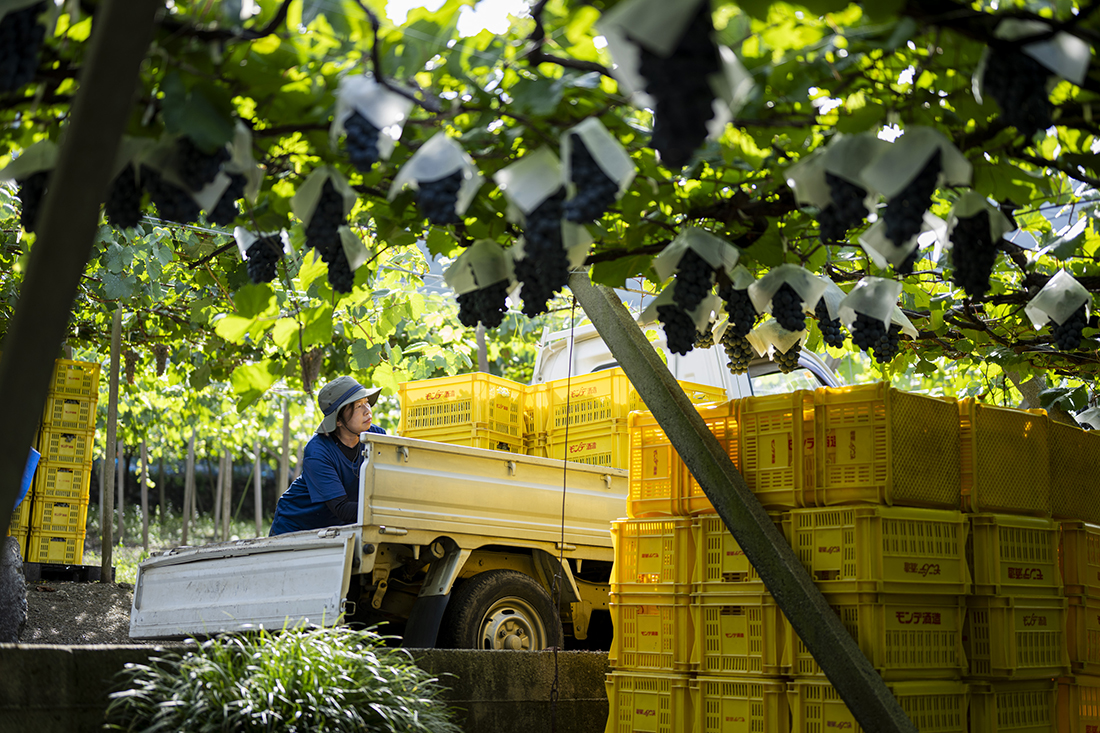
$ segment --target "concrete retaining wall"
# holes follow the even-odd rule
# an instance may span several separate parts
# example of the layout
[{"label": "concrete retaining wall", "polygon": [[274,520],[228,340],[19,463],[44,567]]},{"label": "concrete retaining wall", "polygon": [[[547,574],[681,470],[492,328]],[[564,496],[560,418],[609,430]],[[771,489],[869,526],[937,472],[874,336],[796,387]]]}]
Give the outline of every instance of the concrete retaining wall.
[{"label": "concrete retaining wall", "polygon": [[[453,650],[416,650],[418,663],[450,688],[446,698],[458,709],[463,729],[469,733],[543,733],[603,733],[608,712],[603,676],[610,671],[606,654],[589,652],[558,652],[557,657],[558,699],[552,721],[550,696],[555,674],[555,655],[551,652],[520,652]],[[163,647],[139,646],[64,646],[0,644],[0,733],[81,733],[101,730],[103,715],[116,673],[128,662],[141,663],[170,649]]]}]

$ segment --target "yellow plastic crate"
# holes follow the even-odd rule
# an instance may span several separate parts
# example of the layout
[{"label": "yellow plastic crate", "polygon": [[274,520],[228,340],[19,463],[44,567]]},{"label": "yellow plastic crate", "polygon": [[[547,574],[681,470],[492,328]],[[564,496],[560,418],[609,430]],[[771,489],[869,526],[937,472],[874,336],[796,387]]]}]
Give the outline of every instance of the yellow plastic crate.
[{"label": "yellow plastic crate", "polygon": [[886,506],[852,506],[822,509],[796,509],[786,514],[787,535],[800,560],[822,592],[865,593],[926,593],[964,595],[970,592],[970,575],[966,561],[967,518],[960,511]]},{"label": "yellow plastic crate", "polygon": [[[840,617],[843,624],[880,675],[887,680],[930,679],[956,679],[967,671],[967,662],[962,639],[965,607],[962,597],[939,595],[890,594],[825,594],[826,600]],[[785,662],[792,676],[814,676],[823,674],[819,666],[789,623],[789,639],[784,648]]]},{"label": "yellow plastic crate", "polygon": [[34,480],[34,494],[38,498],[88,502],[89,497],[91,474],[91,464],[76,465],[46,461],[42,461],[37,468]]},{"label": "yellow plastic crate", "polygon": [[680,485],[683,479],[679,456],[651,413],[636,412],[629,415],[628,422],[630,458],[629,476],[628,517],[674,516],[679,514]]},{"label": "yellow plastic crate", "polygon": [[1100,675],[1100,598],[1092,598],[1077,596],[1068,598],[1066,631],[1070,666],[1074,674]]},{"label": "yellow plastic crate", "polygon": [[15,530],[20,530],[25,534],[29,528],[31,516],[32,495],[29,493],[12,514],[8,532],[9,536],[13,534]]},{"label": "yellow plastic crate", "polygon": [[66,395],[51,395],[47,397],[46,406],[43,414],[42,425],[61,430],[94,431],[96,426],[96,408],[97,402],[95,398],[82,398]]},{"label": "yellow plastic crate", "polygon": [[83,466],[90,465],[93,459],[94,439],[94,432],[76,431],[44,427],[40,430],[38,449],[41,453],[44,461],[57,464],[66,464],[72,466]]},{"label": "yellow plastic crate", "polygon": [[605,677],[609,713],[605,733],[684,733],[691,730],[692,716],[691,698],[689,688],[691,677],[686,674],[643,674],[627,672],[613,672]]},{"label": "yellow plastic crate", "polygon": [[783,646],[788,635],[786,620],[775,600],[767,593],[747,595],[697,593],[691,595],[691,610],[695,636],[692,666],[701,674],[715,674],[779,675],[783,673]]},{"label": "yellow plastic crate", "polygon": [[1069,673],[1066,626],[1067,616],[1067,601],[1063,598],[992,596],[970,596],[966,598],[967,610],[963,639],[970,666],[970,676],[992,678],[1019,678],[1054,677]]},{"label": "yellow plastic crate", "polygon": [[828,506],[856,503],[880,503],[892,505],[958,509],[960,497],[958,408],[954,399],[938,398],[904,392],[879,383],[870,385],[835,388],[819,388],[816,392],[814,421],[817,476],[809,506]]},{"label": "yellow plastic crate", "polygon": [[50,390],[53,394],[80,397],[98,400],[98,387],[100,368],[99,363],[74,361],[58,359],[55,364],[50,386]]},{"label": "yellow plastic crate", "polygon": [[1064,592],[1068,595],[1082,595],[1100,598],[1100,526],[1080,521],[1068,520],[1059,522],[1060,532],[1060,545],[1059,560]]},{"label": "yellow plastic crate", "polygon": [[968,512],[1000,512],[1026,514],[1045,517],[1051,516],[1050,470],[1048,448],[1049,420],[1043,410],[1023,411],[981,404],[970,398],[959,401],[961,462],[961,509]]},{"label": "yellow plastic crate", "polygon": [[82,559],[85,535],[84,531],[67,533],[49,532],[42,532],[30,530],[27,545],[27,549],[24,561],[29,562],[55,564],[80,564]]},{"label": "yellow plastic crate", "polygon": [[970,681],[969,733],[1054,733],[1063,729],[1058,729],[1056,708],[1058,695],[1056,679],[1035,679],[1015,681]]},{"label": "yellow plastic crate", "polygon": [[86,528],[88,502],[63,501],[41,498],[37,498],[34,504],[30,529],[46,534],[84,532]]},{"label": "yellow plastic crate", "polygon": [[[739,447],[739,434],[737,414],[738,402],[725,402],[720,404],[701,406],[698,410],[709,431],[713,434],[734,466],[739,468],[740,464]],[[688,515],[699,514],[713,514],[715,510],[710,500],[688,469],[677,455],[677,460],[681,473],[682,495],[680,499],[680,513]]]},{"label": "yellow plastic crate", "polygon": [[493,450],[497,450],[520,454],[524,454],[524,443],[522,438],[517,439],[507,434],[490,430],[487,426],[480,424],[458,428],[438,430],[424,430],[413,436],[404,436],[422,440],[430,440],[442,443]]},{"label": "yellow plastic crate", "polygon": [[1100,677],[1084,675],[1058,678],[1058,691],[1057,706],[1059,731],[1078,733],[1095,733],[1100,730]]},{"label": "yellow plastic crate", "polygon": [[[967,729],[969,690],[967,683],[951,680],[910,680],[889,682],[887,686],[916,728],[922,733],[961,733]],[[859,733],[863,731],[833,685],[823,678],[796,678],[787,685],[788,703],[792,718],[792,731],[848,731]]]},{"label": "yellow plastic crate", "polygon": [[1049,425],[1049,453],[1051,505],[1052,516],[1061,519],[1073,519],[1100,524],[1100,486],[1095,479],[1100,473],[1100,432],[1083,430],[1075,426],[1066,425],[1052,420]]},{"label": "yellow plastic crate", "polygon": [[969,514],[971,526],[968,553],[971,557],[973,593],[977,595],[1058,596],[1063,595],[1061,575],[1058,566],[1058,524],[1050,519],[1003,514]]},{"label": "yellow plastic crate", "polygon": [[780,679],[756,678],[737,679],[699,676],[690,682],[695,733],[787,733],[791,730],[788,711],[785,681]]},{"label": "yellow plastic crate", "polygon": [[609,606],[614,632],[609,658],[612,668],[654,672],[690,672],[694,638],[690,608],[691,596],[683,594],[649,592],[651,593],[611,594]]},{"label": "yellow plastic crate", "polygon": [[440,439],[439,435],[453,430],[460,439],[475,429],[506,437],[500,441],[519,446],[514,452],[522,452],[527,401],[527,389],[526,385],[485,373],[468,374],[399,384],[401,408],[400,434],[406,437],[452,442]]},{"label": "yellow plastic crate", "polygon": [[[534,392],[535,405],[533,430],[551,433],[570,427],[592,428],[606,421],[625,420],[631,411],[648,411],[648,408],[630,383],[624,371],[619,367],[545,382],[545,388]],[[681,380],[679,384],[691,403],[723,402],[727,400],[724,389]]]},{"label": "yellow plastic crate", "polygon": [[[696,553],[693,578],[693,588],[696,593],[764,593],[766,589],[755,568],[749,561],[742,549],[718,515],[703,515],[695,518],[693,525],[694,542]],[[776,512],[770,515],[780,531],[784,531],[783,514]]]},{"label": "yellow plastic crate", "polygon": [[811,505],[815,479],[814,456],[814,393],[805,389],[788,394],[744,398],[739,401],[738,412],[740,470],[748,485],[766,509],[788,509]]},{"label": "yellow plastic crate", "polygon": [[574,428],[554,434],[547,434],[547,457],[558,460],[567,460],[594,466],[629,469],[630,465],[629,434],[626,428],[626,420],[622,420],[588,429]]},{"label": "yellow plastic crate", "polygon": [[660,592],[690,594],[695,555],[692,523],[689,518],[670,518],[666,519],[630,519],[611,522],[611,534],[615,553],[611,579],[612,593]]}]

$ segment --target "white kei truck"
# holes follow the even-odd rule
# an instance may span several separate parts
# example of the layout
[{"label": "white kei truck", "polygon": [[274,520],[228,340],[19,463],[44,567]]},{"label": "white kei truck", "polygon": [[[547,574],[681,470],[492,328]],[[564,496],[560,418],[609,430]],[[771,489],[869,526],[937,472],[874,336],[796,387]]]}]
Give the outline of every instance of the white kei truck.
[{"label": "white kei truck", "polygon": [[[407,438],[363,433],[360,441],[366,457],[360,473],[357,524],[163,551],[140,563],[133,597],[130,636],[135,639],[171,639],[263,628],[275,630],[303,623],[317,625],[382,623],[381,633],[402,636],[404,647],[429,647],[537,650],[551,647],[609,649],[611,630],[608,602],[614,553],[609,524],[626,514],[628,476],[625,470]],[[682,357],[665,351],[662,337],[653,342],[664,354],[675,378],[725,388],[729,399],[838,384],[834,373],[815,354],[803,352],[799,369],[785,376],[766,358],[753,363],[747,375],[729,375],[721,348],[697,349]],[[617,366],[605,344],[591,326],[546,336],[535,363],[535,383]]]}]

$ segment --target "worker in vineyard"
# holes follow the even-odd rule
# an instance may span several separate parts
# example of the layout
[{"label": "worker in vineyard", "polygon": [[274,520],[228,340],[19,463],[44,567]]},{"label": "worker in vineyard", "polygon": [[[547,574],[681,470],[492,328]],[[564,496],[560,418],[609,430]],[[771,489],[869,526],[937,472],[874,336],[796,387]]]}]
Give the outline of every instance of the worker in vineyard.
[{"label": "worker in vineyard", "polygon": [[363,455],[359,439],[360,432],[385,434],[384,430],[373,424],[373,407],[382,390],[365,388],[350,376],[341,376],[327,383],[320,391],[317,404],[325,417],[304,449],[302,471],[278,501],[270,533],[276,535],[296,531],[351,524],[358,520],[358,478]]}]

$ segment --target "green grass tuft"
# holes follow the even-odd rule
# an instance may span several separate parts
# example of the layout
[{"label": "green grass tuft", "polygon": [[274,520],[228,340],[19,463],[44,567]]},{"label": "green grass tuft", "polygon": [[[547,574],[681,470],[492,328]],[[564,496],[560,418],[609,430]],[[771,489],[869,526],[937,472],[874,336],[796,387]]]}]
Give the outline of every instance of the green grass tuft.
[{"label": "green grass tuft", "polygon": [[288,630],[277,634],[262,630],[245,635],[225,636],[203,641],[196,651],[151,659],[150,665],[128,664],[120,674],[126,689],[110,695],[106,728],[131,732],[212,733],[224,731],[254,732],[372,731],[380,733],[458,733],[451,711],[439,698],[443,689],[437,680],[416,666],[406,651],[384,647],[384,638],[373,632],[338,627]]}]

